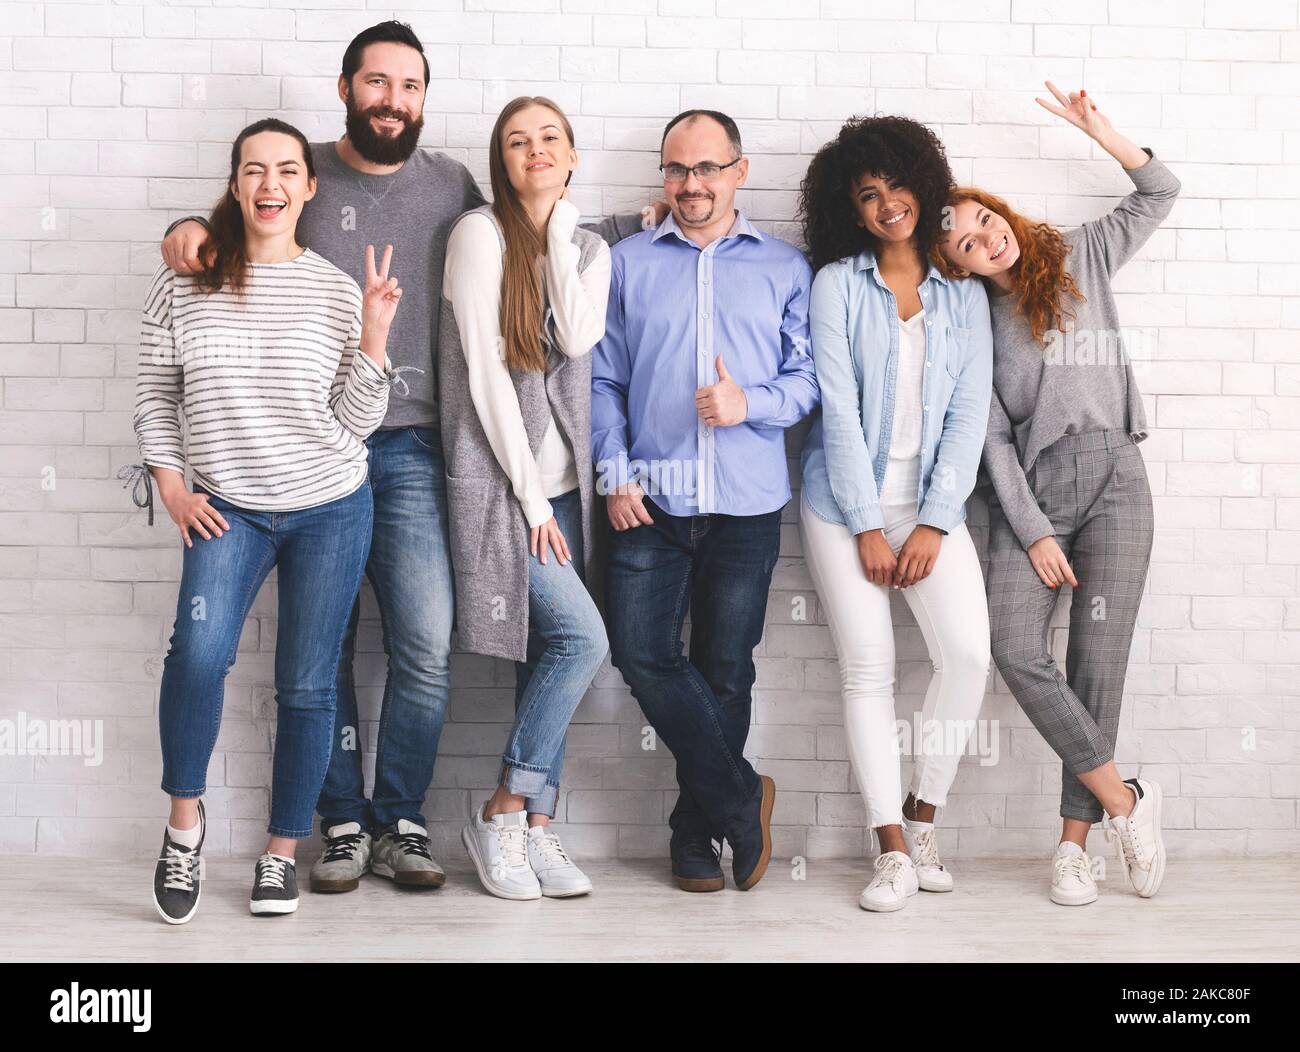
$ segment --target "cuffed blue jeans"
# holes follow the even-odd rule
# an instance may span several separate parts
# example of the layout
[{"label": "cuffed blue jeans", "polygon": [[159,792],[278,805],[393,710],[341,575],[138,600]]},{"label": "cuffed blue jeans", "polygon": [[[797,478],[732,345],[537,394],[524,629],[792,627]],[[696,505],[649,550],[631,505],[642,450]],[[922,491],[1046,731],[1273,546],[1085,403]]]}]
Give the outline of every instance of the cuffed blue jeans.
[{"label": "cuffed blue jeans", "polygon": [[529,554],[529,631],[526,662],[516,664],[516,718],[503,756],[504,784],[510,793],[525,797],[525,810],[530,813],[555,816],[567,728],[578,705],[593,680],[609,647],[601,616],[584,583],[582,512],[579,490],[549,499],[553,513],[569,548],[571,559],[562,566],[548,545],[545,565],[535,555]]},{"label": "cuffed blue jeans", "polygon": [[285,512],[259,512],[242,509],[212,494],[208,501],[226,520],[230,530],[206,540],[192,532],[193,546],[185,549],[174,629],[163,668],[159,712],[163,765],[162,789],[173,797],[199,797],[206,791],[206,772],[221,726],[225,678],[235,659],[241,632],[252,602],[273,566],[277,568],[278,612],[275,678],[277,709],[269,834],[302,839],[312,834],[312,816],[329,761],[336,706],[336,673],[349,615],[357,594],[370,543],[373,508],[368,482],[348,496],[310,509]]},{"label": "cuffed blue jeans", "polygon": [[359,607],[353,609],[337,671],[338,710],[332,754],[318,806],[322,829],[350,820],[375,833],[393,829],[401,818],[426,827],[422,812],[448,707],[454,597],[449,548],[445,470],[440,437],[436,429],[410,427],[377,431],[368,439],[370,480],[374,496],[373,536],[366,571],[379,607],[387,670],[377,732],[374,788],[370,801],[366,800],[353,664]]}]

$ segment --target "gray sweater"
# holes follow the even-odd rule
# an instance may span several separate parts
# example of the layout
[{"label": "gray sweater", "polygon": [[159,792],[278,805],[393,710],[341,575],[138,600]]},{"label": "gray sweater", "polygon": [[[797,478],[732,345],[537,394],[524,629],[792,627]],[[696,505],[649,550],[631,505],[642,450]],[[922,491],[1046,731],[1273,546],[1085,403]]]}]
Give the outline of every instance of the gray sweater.
[{"label": "gray sweater", "polygon": [[1049,331],[1043,341],[1034,341],[1027,319],[1014,311],[1014,295],[989,295],[994,343],[993,395],[982,462],[1002,511],[1024,548],[1056,531],[1039,505],[1027,479],[1039,454],[1063,435],[1100,430],[1127,430],[1135,442],[1146,438],[1146,420],[1141,398],[1121,336],[1119,315],[1111,289],[1111,279],[1153,233],[1169,213],[1181,189],[1178,179],[1148,149],[1149,161],[1127,173],[1136,187],[1111,213],[1067,233],[1067,266],[1085,300],[1070,302],[1075,314],[1059,331]]}]

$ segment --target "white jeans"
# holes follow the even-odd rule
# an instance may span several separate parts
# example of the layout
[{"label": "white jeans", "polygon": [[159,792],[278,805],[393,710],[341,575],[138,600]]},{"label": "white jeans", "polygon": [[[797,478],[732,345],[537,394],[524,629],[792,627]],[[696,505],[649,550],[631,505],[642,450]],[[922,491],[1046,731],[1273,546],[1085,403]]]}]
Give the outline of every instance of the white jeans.
[{"label": "white jeans", "polygon": [[[856,539],[845,526],[828,523],[802,501],[800,527],[806,561],[829,622],[839,661],[849,757],[873,828],[902,823],[900,740],[894,710],[895,649],[888,588],[868,581],[858,559]],[[923,632],[934,670],[922,708],[922,735],[913,745],[917,757],[910,792],[920,801],[942,807],[982,703],[990,664],[989,617],[982,574],[973,543],[964,524],[944,536],[931,575],[901,592]],[[883,508],[886,538],[896,555],[918,521],[916,503]]]}]

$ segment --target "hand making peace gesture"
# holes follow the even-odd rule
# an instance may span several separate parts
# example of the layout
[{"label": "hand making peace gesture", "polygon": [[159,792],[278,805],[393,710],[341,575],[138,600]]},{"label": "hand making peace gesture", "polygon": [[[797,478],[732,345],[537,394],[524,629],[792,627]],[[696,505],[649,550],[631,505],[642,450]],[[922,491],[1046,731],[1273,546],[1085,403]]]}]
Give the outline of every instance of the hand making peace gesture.
[{"label": "hand making peace gesture", "polygon": [[402,294],[396,277],[389,277],[389,270],[393,253],[393,245],[386,245],[380,266],[376,268],[374,245],[368,245],[366,251],[365,286],[363,292],[363,327],[385,332],[389,328]]}]

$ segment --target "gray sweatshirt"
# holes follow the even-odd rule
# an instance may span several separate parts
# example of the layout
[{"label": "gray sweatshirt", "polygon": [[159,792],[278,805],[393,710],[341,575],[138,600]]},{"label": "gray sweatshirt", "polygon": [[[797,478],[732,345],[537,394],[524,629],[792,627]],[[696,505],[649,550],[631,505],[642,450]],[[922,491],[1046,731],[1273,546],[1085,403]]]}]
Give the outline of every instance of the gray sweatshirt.
[{"label": "gray sweatshirt", "polygon": [[[450,228],[460,215],[486,202],[466,166],[439,152],[417,149],[396,173],[376,175],[357,171],[340,159],[334,141],[311,144],[318,185],[315,197],[306,202],[297,229],[297,241],[348,274],[364,289],[365,247],[374,244],[378,258],[387,244],[395,246],[391,273],[398,277],[404,295],[390,328],[386,352],[409,392],[399,383],[391,395],[382,428],[438,427],[437,380],[438,332],[444,259]],[[640,215],[615,216],[588,227],[612,244],[641,230]]]},{"label": "gray sweatshirt", "polygon": [[1140,393],[1120,333],[1120,322],[1110,280],[1154,232],[1169,213],[1182,187],[1176,177],[1147,149],[1150,158],[1142,167],[1126,171],[1136,187],[1111,213],[1064,234],[1070,249],[1066,264],[1085,300],[1069,302],[1075,317],[1067,317],[1060,331],[1049,331],[1043,341],[1034,341],[1027,319],[1015,312],[1013,295],[989,295],[994,345],[993,395],[982,463],[1008,521],[1024,548],[1056,531],[1040,507],[1026,477],[1041,452],[1064,435],[1100,430],[1127,430],[1135,442],[1146,438],[1146,421]]}]

